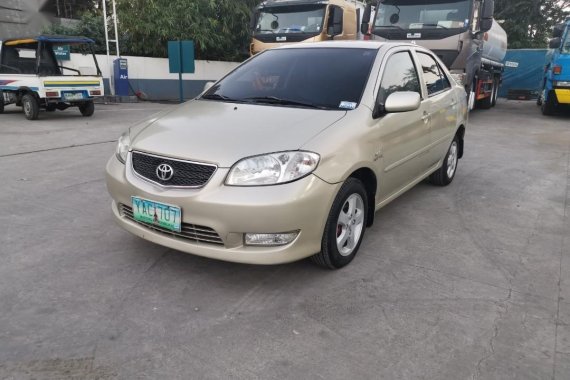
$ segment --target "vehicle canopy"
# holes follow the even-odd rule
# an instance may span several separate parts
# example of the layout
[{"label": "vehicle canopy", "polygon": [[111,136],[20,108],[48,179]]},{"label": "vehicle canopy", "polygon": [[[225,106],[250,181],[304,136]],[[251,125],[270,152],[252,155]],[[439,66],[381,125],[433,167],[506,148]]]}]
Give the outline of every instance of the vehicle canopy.
[{"label": "vehicle canopy", "polygon": [[80,36],[40,35],[38,36],[28,37],[12,38],[1,41],[0,56],[0,74],[36,74],[42,76],[48,75],[53,76],[66,75],[64,70],[70,70],[76,72],[76,75],[81,75],[80,71],[74,69],[61,66],[57,60],[54,51],[54,47],[64,45],[77,46],[79,52],[92,54],[95,64],[97,75],[101,77],[101,71],[99,67],[92,48],[95,41],[89,38]]}]

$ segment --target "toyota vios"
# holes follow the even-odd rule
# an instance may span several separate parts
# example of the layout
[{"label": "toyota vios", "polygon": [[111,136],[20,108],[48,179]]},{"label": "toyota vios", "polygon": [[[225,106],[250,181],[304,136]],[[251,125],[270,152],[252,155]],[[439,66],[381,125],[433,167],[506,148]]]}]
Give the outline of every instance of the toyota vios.
[{"label": "toyota vios", "polygon": [[217,259],[253,264],[278,264],[310,257],[317,263],[328,268],[341,268],[355,257],[364,236],[365,229],[373,223],[375,212],[425,178],[440,186],[451,184],[463,152],[467,110],[465,90],[454,82],[446,68],[434,54],[416,45],[351,41],[296,45],[266,51],[245,62],[195,99],[134,126],[119,139],[117,150],[107,163],[107,185],[113,199],[112,210],[119,224],[128,231],[150,241],[181,251]]}]

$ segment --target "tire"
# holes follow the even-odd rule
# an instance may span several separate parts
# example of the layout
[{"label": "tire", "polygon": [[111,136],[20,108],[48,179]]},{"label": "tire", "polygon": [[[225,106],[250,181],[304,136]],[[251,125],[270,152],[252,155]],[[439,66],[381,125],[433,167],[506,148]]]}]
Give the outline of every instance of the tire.
[{"label": "tire", "polygon": [[435,185],[440,186],[446,186],[450,184],[453,180],[457,171],[458,162],[459,158],[459,140],[457,136],[455,136],[446,155],[444,159],[441,167],[429,177],[430,182]]},{"label": "tire", "polygon": [[3,91],[0,91],[0,114],[4,113],[4,106],[5,108],[4,101],[4,96]]},{"label": "tire", "polygon": [[347,265],[353,260],[357,253],[364,236],[367,223],[368,203],[368,199],[366,190],[363,184],[360,180],[353,178],[348,178],[339,191],[333,203],[324,229],[321,247],[321,251],[310,258],[315,264],[328,269],[339,269]]},{"label": "tire", "polygon": [[79,109],[81,113],[84,117],[89,117],[93,115],[95,110],[95,107],[93,102],[91,101],[83,103],[79,107]]},{"label": "tire", "polygon": [[542,100],[541,109],[542,114],[546,116],[550,116],[555,114],[556,112],[557,105],[556,96],[554,92],[552,91],[547,92],[549,93],[545,93],[546,97],[547,98]]},{"label": "tire", "polygon": [[499,86],[499,79],[495,77],[494,80],[492,96],[491,103],[491,107],[495,107],[498,96]]},{"label": "tire", "polygon": [[57,109],[57,105],[54,103],[50,103],[46,105],[46,111],[49,112],[53,112]]},{"label": "tire", "polygon": [[34,95],[28,93],[23,96],[21,101],[25,116],[29,120],[37,120],[39,115],[39,103],[37,99]]}]

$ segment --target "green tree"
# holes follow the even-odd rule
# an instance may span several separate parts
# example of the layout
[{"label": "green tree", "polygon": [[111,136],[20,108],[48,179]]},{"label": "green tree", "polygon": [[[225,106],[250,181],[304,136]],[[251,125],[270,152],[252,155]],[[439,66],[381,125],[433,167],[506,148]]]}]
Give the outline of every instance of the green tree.
[{"label": "green tree", "polygon": [[[260,0],[117,0],[117,13],[119,24],[119,40],[122,54],[155,57],[167,57],[167,42],[171,40],[192,40],[196,43],[196,59],[215,60],[241,60],[247,56],[250,39],[249,24],[251,11]],[[101,7],[84,13],[78,23],[69,25],[53,24],[45,33],[69,35],[81,35],[93,38],[96,42],[96,53],[105,53],[104,25]]]},{"label": "green tree", "polygon": [[258,2],[251,0],[118,0],[117,9],[121,32],[128,41],[129,52],[136,55],[165,57],[167,52],[167,40],[194,40],[196,48],[196,55],[198,59],[218,60],[231,60],[240,59],[247,50],[249,39],[248,26],[252,7]]},{"label": "green tree", "polygon": [[106,54],[103,17],[98,11],[88,11],[83,13],[82,14],[80,20],[67,24],[53,24],[44,31],[44,33],[49,34],[76,36],[83,36],[91,38],[95,41],[94,51],[98,54]]},{"label": "green tree", "polygon": [[570,15],[569,9],[570,5],[570,1],[548,0],[495,0],[495,19],[499,20],[503,20],[502,27],[506,30],[509,40],[509,48],[513,49],[524,48],[545,48],[553,26],[561,22]]}]

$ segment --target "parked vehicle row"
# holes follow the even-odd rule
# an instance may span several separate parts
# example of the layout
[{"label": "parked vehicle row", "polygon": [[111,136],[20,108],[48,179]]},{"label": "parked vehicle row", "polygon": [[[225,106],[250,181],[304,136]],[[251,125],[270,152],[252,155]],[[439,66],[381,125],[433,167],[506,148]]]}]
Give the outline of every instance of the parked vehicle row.
[{"label": "parked vehicle row", "polygon": [[332,40],[367,40],[411,42],[433,50],[449,69],[457,82],[463,85],[469,97],[469,108],[489,109],[495,105],[504,69],[503,61],[507,48],[507,34],[493,18],[495,0],[443,0],[432,1],[414,0],[379,0],[375,6],[347,0],[311,1],[266,0],[257,7],[251,24],[252,40],[249,52],[253,55],[267,48],[293,43]]},{"label": "parked vehicle row", "polygon": [[291,45],[264,51],[242,64],[195,99],[134,126],[120,138],[116,152],[107,163],[107,186],[113,199],[112,208],[115,218],[124,229],[147,240],[188,253],[229,261],[260,264],[284,263],[310,257],[318,264],[328,268],[341,268],[354,259],[367,227],[373,223],[375,212],[427,177],[434,185],[447,186],[456,174],[458,161],[463,155],[468,108],[465,90],[454,81],[442,61],[429,50],[413,44],[346,41]]}]

